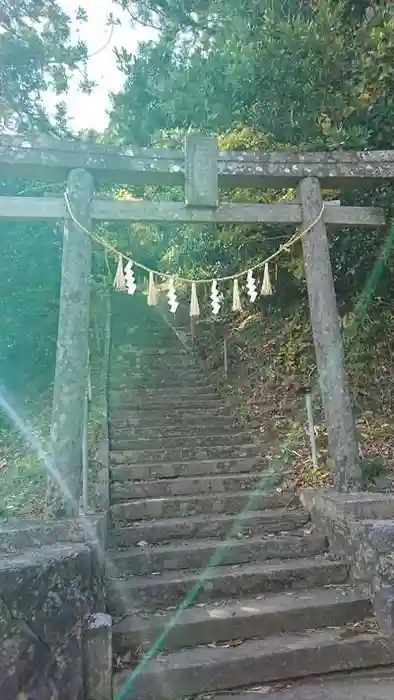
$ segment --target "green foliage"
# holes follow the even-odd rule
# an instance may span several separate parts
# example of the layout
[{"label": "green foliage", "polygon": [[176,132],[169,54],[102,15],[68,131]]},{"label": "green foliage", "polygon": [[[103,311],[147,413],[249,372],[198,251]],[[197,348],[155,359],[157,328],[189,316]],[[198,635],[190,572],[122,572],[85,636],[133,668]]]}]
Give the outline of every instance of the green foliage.
[{"label": "green foliage", "polygon": [[[124,89],[113,98],[110,132],[114,140],[145,145],[179,145],[185,132],[196,131],[218,135],[221,149],[272,150],[311,150],[391,148],[394,135],[391,116],[394,105],[394,15],[391,1],[383,0],[371,13],[368,2],[354,3],[349,0],[313,2],[251,2],[245,8],[232,0],[207,0],[192,4],[170,0],[120,0],[135,21],[158,25],[158,41],[142,43],[138,53],[118,52],[118,63],[125,76]],[[164,268],[213,274],[241,267],[270,254],[290,232],[279,228],[209,227],[199,230],[187,226],[182,228],[154,227],[154,247],[158,264]],[[331,237],[331,254],[335,283],[341,304],[347,312],[366,283],[383,242],[381,231],[344,231]],[[283,301],[303,298],[304,286],[300,252],[299,247],[280,262],[280,292]],[[326,192],[326,199],[340,197],[344,204],[375,204],[390,209],[393,190],[386,185],[371,192]],[[373,290],[381,309],[391,305],[392,257],[389,250]],[[234,200],[272,202],[284,197],[292,199],[294,192],[234,192],[221,194]],[[141,242],[146,234],[141,228],[135,235]]]},{"label": "green foliage", "polygon": [[[50,121],[43,105],[42,98],[46,90],[51,89],[59,96],[67,91],[69,77],[76,69],[81,75],[81,85],[86,89],[92,88],[86,76],[87,48],[82,41],[72,42],[70,34],[70,19],[54,0],[2,0],[0,11],[0,129],[10,126],[21,131],[36,129],[46,132],[49,128],[66,129],[66,119],[64,103],[58,102],[55,124],[50,125]],[[86,21],[86,15],[79,10],[76,17],[80,21]]]},{"label": "green foliage", "polygon": [[[143,44],[138,54],[119,53],[119,64],[126,77],[125,89],[114,98],[113,127],[118,137],[144,143],[152,142],[163,129],[190,128],[221,133],[239,123],[245,124],[266,136],[271,145],[293,146],[297,148],[376,147],[388,144],[390,126],[387,118],[392,107],[394,21],[391,12],[391,2],[385,1],[371,22],[349,22],[349,3],[326,0],[313,5],[290,2],[284,8],[281,3],[251,2],[246,10],[231,0],[219,0],[201,9],[193,7],[191,24],[186,32],[180,17],[176,24],[172,5],[167,11],[159,7],[161,30],[158,41]],[[146,2],[131,4],[137,15],[146,12]]]},{"label": "green foliage", "polygon": [[46,475],[42,465],[38,461],[35,454],[28,450],[20,436],[12,428],[8,427],[0,432],[0,520],[18,517],[42,517],[45,503]]},{"label": "green foliage", "polygon": [[[2,322],[2,331],[0,335],[0,383],[19,401],[23,401],[26,396],[35,399],[52,384],[56,342],[60,277],[61,240],[62,226],[49,222],[33,222],[27,221],[11,222],[4,219],[0,221],[0,256],[2,272],[0,276],[0,314]],[[38,193],[31,184],[10,182],[0,187],[0,195],[24,190],[27,186],[26,195]]]},{"label": "green foliage", "polygon": [[379,457],[361,460],[360,465],[364,482],[369,485],[374,484],[376,480],[381,476],[385,475],[387,469],[385,463],[383,459]]}]

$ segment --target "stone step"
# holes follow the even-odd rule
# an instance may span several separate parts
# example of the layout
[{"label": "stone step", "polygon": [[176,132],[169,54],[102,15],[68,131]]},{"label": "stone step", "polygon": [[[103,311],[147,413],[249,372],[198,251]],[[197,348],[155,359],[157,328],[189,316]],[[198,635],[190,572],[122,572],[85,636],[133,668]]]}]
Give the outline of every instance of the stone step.
[{"label": "stone step", "polygon": [[135,439],[141,437],[144,439],[156,439],[172,437],[172,438],[193,436],[200,437],[208,437],[220,435],[227,437],[231,436],[244,430],[243,425],[237,425],[234,420],[230,419],[227,420],[221,419],[212,425],[206,423],[202,425],[196,422],[192,423],[174,424],[174,421],[170,422],[163,422],[147,425],[141,422],[137,425],[133,425],[131,421],[113,421],[110,426],[110,435],[112,439],[121,438],[126,436],[130,439]]},{"label": "stone step", "polygon": [[248,445],[253,445],[251,435],[245,431],[226,434],[205,435],[202,433],[196,435],[192,434],[184,436],[166,436],[159,439],[146,437],[141,433],[138,438],[129,437],[127,431],[121,431],[120,434],[114,435],[111,430],[110,441],[110,450],[144,450],[181,449],[191,448],[194,449],[205,449],[225,445],[227,450],[230,446],[234,447]]},{"label": "stone step", "polygon": [[112,614],[119,615],[136,610],[158,610],[182,604],[186,601],[190,604],[202,603],[267,593],[318,587],[326,585],[341,584],[346,582],[348,575],[348,566],[342,562],[330,560],[327,556],[319,556],[314,558],[289,560],[282,562],[266,562],[258,564],[244,564],[240,566],[213,566],[202,571],[171,572],[154,576],[133,576],[113,579],[110,583],[109,607]]},{"label": "stone step", "polygon": [[173,427],[179,426],[183,428],[193,425],[200,428],[219,425],[230,427],[240,424],[241,420],[235,413],[230,411],[229,408],[221,404],[222,412],[218,413],[216,409],[205,414],[202,409],[198,411],[189,410],[185,411],[175,409],[174,413],[163,413],[159,411],[152,411],[152,413],[146,413],[145,411],[131,410],[121,413],[117,410],[112,412],[109,416],[109,424],[116,427],[130,426],[132,429],[139,426],[154,427],[157,425],[164,428],[167,424]]},{"label": "stone step", "polygon": [[162,319],[159,319],[159,323],[151,323],[142,316],[137,327],[127,331],[123,336],[119,333],[117,337],[117,341],[116,345],[120,348],[121,352],[142,352],[152,354],[167,354],[168,351],[173,351],[180,354],[184,353],[194,356],[193,348],[183,341],[177,331],[172,327],[166,326],[162,324]]},{"label": "stone step", "polygon": [[235,411],[231,408],[220,401],[216,407],[206,408],[192,407],[172,408],[170,412],[161,410],[156,407],[149,411],[134,406],[130,406],[126,408],[112,407],[110,414],[110,422],[120,420],[137,420],[142,422],[149,421],[151,424],[160,423],[160,420],[171,421],[176,424],[192,419],[197,422],[203,421],[208,421],[211,419],[221,420],[222,418],[229,419],[234,419],[235,415]]},{"label": "stone step", "polygon": [[149,386],[129,388],[126,390],[121,389],[117,390],[111,390],[109,396],[111,403],[133,403],[136,398],[139,402],[143,400],[149,402],[166,401],[169,396],[172,400],[183,401],[191,397],[195,398],[211,400],[218,400],[219,396],[216,390],[209,386],[197,386],[186,384],[182,386],[175,387],[170,384],[161,388],[157,387],[149,387]]},{"label": "stone step", "polygon": [[182,369],[172,371],[163,369],[147,367],[143,368],[127,367],[127,374],[123,374],[117,370],[111,368],[112,375],[109,379],[109,391],[120,391],[126,389],[131,393],[135,389],[149,387],[153,389],[158,388],[165,388],[169,386],[175,389],[182,389],[189,386],[199,388],[213,385],[212,378],[208,381],[201,370],[193,369],[186,371]]},{"label": "stone step", "polygon": [[135,481],[153,481],[159,479],[172,479],[180,477],[187,477],[206,476],[226,474],[245,474],[267,466],[267,460],[259,456],[257,457],[235,459],[174,462],[155,464],[136,464],[124,466],[116,466],[116,463],[111,465],[111,475],[112,481],[126,481],[132,478]]},{"label": "stone step", "polygon": [[205,375],[201,363],[192,354],[181,352],[176,348],[169,344],[163,344],[164,353],[160,355],[156,353],[148,352],[148,348],[139,348],[132,351],[128,351],[121,347],[119,353],[113,356],[110,363],[113,370],[112,377],[132,378],[136,372],[141,374],[150,373],[161,373],[163,377],[165,373],[175,374],[178,366],[185,375],[188,371],[196,373],[200,373],[200,377]]},{"label": "stone step", "polygon": [[[218,494],[248,490],[257,487],[262,478],[261,473],[248,473],[244,474],[218,475],[206,477],[180,477],[173,479],[160,479],[152,481],[123,481],[115,482],[112,475],[111,496],[111,502],[116,503],[128,500],[145,498],[168,498],[179,496],[187,496],[202,495],[212,493]],[[129,471],[129,477],[132,477],[132,467]]]},{"label": "stone step", "polygon": [[[394,667],[390,665],[384,665],[374,668],[360,669],[352,671],[346,670],[328,674],[287,681],[281,681],[266,685],[262,685],[237,689],[236,691],[223,691],[209,695],[211,700],[359,700],[394,700]],[[115,672],[115,687],[117,677]]]},{"label": "stone step", "polygon": [[[121,697],[143,700],[169,700],[223,690],[228,690],[247,685],[261,684],[351,669],[358,669],[391,664],[394,660],[394,639],[378,634],[363,634],[346,637],[346,627],[276,636],[265,639],[248,640],[241,644],[228,648],[207,646],[165,654],[149,661],[135,678],[129,679],[130,693]],[[131,672],[119,675],[118,684],[127,679]]]},{"label": "stone step", "polygon": [[176,497],[168,497],[153,499],[135,499],[128,502],[111,505],[112,520],[129,521],[170,517],[189,516],[203,514],[207,514],[211,517],[218,514],[230,513],[234,514],[244,510],[262,510],[285,507],[293,501],[293,495],[288,493],[281,493],[260,490],[262,491],[241,493],[243,492],[212,494],[188,497],[184,496]]},{"label": "stone step", "polygon": [[145,347],[145,344],[140,342],[141,338],[121,346],[121,353],[122,357],[127,357],[130,362],[136,357],[143,361],[149,358],[153,361],[159,362],[160,361],[172,363],[172,358],[179,359],[190,362],[196,362],[196,357],[193,353],[186,350],[184,346],[180,343],[175,335],[169,334],[157,334],[147,335],[147,339],[163,341],[168,343],[161,348],[159,343],[152,343],[149,347]]},{"label": "stone step", "polygon": [[197,367],[200,361],[197,355],[186,349],[180,344],[175,344],[168,338],[163,338],[163,345],[152,346],[148,346],[141,344],[136,344],[119,345],[119,353],[112,355],[112,365],[121,370],[124,369],[125,364],[131,366],[137,363],[144,362],[146,365],[150,362],[162,362],[172,368],[176,368],[178,361],[181,363],[186,363]]},{"label": "stone step", "polygon": [[258,456],[259,450],[258,446],[252,444],[244,445],[225,445],[200,446],[196,445],[182,447],[168,448],[121,450],[111,451],[111,461],[120,464],[173,462],[188,461],[204,461],[208,459],[216,460],[245,458]]},{"label": "stone step", "polygon": [[141,367],[148,367],[152,365],[156,368],[161,364],[169,368],[173,372],[179,364],[197,369],[198,365],[195,358],[191,353],[183,352],[181,346],[176,346],[164,338],[162,347],[163,353],[159,354],[150,346],[144,346],[135,347],[131,350],[122,345],[118,348],[118,352],[113,354],[111,360],[111,366],[116,372],[115,376],[124,373],[126,368],[134,369],[136,366]]},{"label": "stone step", "polygon": [[[175,357],[173,362],[165,362],[160,358],[156,359],[151,356],[145,358],[144,362],[136,361],[131,358],[122,358],[118,365],[111,363],[112,377],[134,377],[141,376],[146,377],[150,376],[165,379],[181,379],[186,382],[192,380],[205,378],[205,374],[201,366],[191,359],[179,362]],[[124,373],[126,368],[129,374]]]},{"label": "stone step", "polygon": [[256,700],[267,700],[268,693],[268,700],[394,700],[394,666],[390,664],[371,668],[340,671],[324,675],[315,676],[304,679],[294,679],[290,682],[281,682],[265,685],[241,688],[237,691],[229,692],[223,691],[209,696],[214,700]]},{"label": "stone step", "polygon": [[134,362],[143,363],[153,362],[166,364],[170,367],[176,367],[178,362],[185,364],[189,364],[196,365],[198,358],[191,352],[186,351],[184,347],[180,344],[172,342],[172,337],[163,338],[158,339],[163,341],[163,347],[158,344],[155,348],[154,344],[146,348],[144,344],[133,344],[121,345],[120,350],[120,357],[131,366]]},{"label": "stone step", "polygon": [[[172,341],[171,348],[162,347],[158,344],[151,344],[150,346],[141,348],[141,340],[143,336],[138,337],[139,332],[137,329],[137,334],[135,333],[131,336],[125,339],[121,346],[121,351],[122,355],[128,355],[138,353],[146,355],[153,355],[154,357],[169,356],[173,353],[194,357],[193,352],[180,342],[179,339],[174,331],[162,333],[163,339]],[[145,337],[148,339],[152,338],[152,334]]]},{"label": "stone step", "polygon": [[147,575],[158,572],[201,569],[207,566],[214,560],[216,566],[231,565],[262,562],[275,559],[293,559],[299,557],[306,558],[322,554],[327,551],[327,541],[325,536],[317,534],[292,534],[257,536],[245,539],[234,539],[233,533],[229,533],[229,538],[223,541],[209,540],[186,541],[173,543],[167,545],[136,547],[128,551],[113,553],[112,558],[112,563],[119,574]]},{"label": "stone step", "polygon": [[132,400],[123,400],[116,401],[110,398],[109,404],[111,411],[113,406],[122,411],[133,410],[137,409],[143,411],[150,410],[157,410],[165,412],[168,414],[174,409],[182,410],[187,409],[192,411],[196,408],[203,409],[210,409],[221,408],[221,402],[218,396],[213,397],[195,396],[191,392],[189,397],[180,397],[169,395],[160,397],[160,396],[149,399],[137,396]]},{"label": "stone step", "polygon": [[150,544],[166,543],[187,538],[191,539],[204,538],[225,538],[232,529],[234,536],[238,534],[246,536],[292,531],[301,528],[309,522],[309,516],[306,511],[298,509],[278,509],[259,511],[249,511],[233,515],[224,515],[210,514],[210,518],[205,515],[190,516],[186,518],[168,518],[161,520],[156,519],[151,521],[133,522],[132,526],[111,529],[109,535],[110,547],[128,547],[136,545],[140,542]]},{"label": "stone step", "polygon": [[[144,352],[146,343],[148,352],[164,353],[166,349],[157,342],[156,343],[156,336],[159,341],[160,337],[168,339],[172,339],[174,348],[179,352],[184,352],[193,355],[193,349],[189,344],[184,341],[183,335],[175,325],[170,326],[159,317],[156,324],[155,322],[149,325],[147,321],[139,322],[137,327],[129,334],[124,339],[122,345],[122,350],[134,350],[139,348],[143,345]],[[155,342],[149,345],[144,341],[148,341],[155,337]],[[145,333],[145,327],[148,332]]]},{"label": "stone step", "polygon": [[160,647],[162,651],[171,651],[205,644],[257,637],[263,638],[273,635],[303,631],[307,629],[320,629],[327,626],[334,627],[361,620],[371,614],[372,605],[368,598],[364,597],[354,589],[347,586],[335,586],[327,588],[312,589],[273,594],[212,605],[190,607],[178,613],[136,613],[126,617],[113,626],[113,642],[116,653],[123,654],[138,644],[144,651],[153,646],[157,638],[165,632]]},{"label": "stone step", "polygon": [[169,359],[178,358],[192,358],[193,356],[183,346],[179,345],[176,349],[172,350],[157,348],[148,348],[141,351],[137,345],[130,345],[132,344],[122,347],[122,356],[128,358],[137,356]]},{"label": "stone step", "polygon": [[[129,325],[127,329],[122,329],[118,332],[117,324],[125,323],[125,308],[118,318],[113,317],[113,333],[112,338],[114,345],[123,351],[129,348],[136,348],[145,351],[146,348],[150,351],[167,349],[167,345],[177,351],[183,348],[183,346],[174,330],[163,322],[160,317],[153,317],[144,313],[144,308],[138,312],[138,322],[136,321],[134,327]],[[127,323],[133,323],[129,308]],[[135,303],[135,297],[132,302]]]},{"label": "stone step", "polygon": [[172,374],[169,378],[167,373],[158,373],[155,375],[145,373],[140,370],[133,369],[132,373],[124,377],[121,373],[116,372],[117,377],[122,377],[122,382],[117,378],[113,381],[109,382],[110,391],[118,391],[126,389],[130,392],[136,389],[142,388],[157,389],[183,389],[188,386],[191,389],[209,389],[213,392],[217,392],[217,384],[208,381],[202,373],[198,374],[194,373],[186,379],[178,374]]},{"label": "stone step", "polygon": [[[141,342],[135,345],[132,350],[128,350],[128,346],[126,346],[122,343],[111,343],[116,350],[112,355],[111,361],[111,365],[116,369],[124,370],[125,366],[133,367],[137,359],[142,360],[147,364],[151,361],[157,363],[161,361],[167,364],[171,367],[171,359],[173,356],[172,369],[176,368],[177,364],[178,358],[182,361],[186,361],[194,365],[195,361],[194,357],[191,353],[187,353],[182,352],[182,346],[175,343],[172,338],[167,337],[158,338],[153,341],[153,335],[150,343]],[[155,347],[165,351],[163,357],[155,351]]]}]

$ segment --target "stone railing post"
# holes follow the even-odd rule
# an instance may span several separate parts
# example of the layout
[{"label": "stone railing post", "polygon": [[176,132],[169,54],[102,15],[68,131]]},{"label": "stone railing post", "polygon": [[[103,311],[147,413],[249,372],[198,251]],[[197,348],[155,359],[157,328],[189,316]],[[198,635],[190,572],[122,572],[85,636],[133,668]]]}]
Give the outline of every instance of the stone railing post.
[{"label": "stone railing post", "polygon": [[109,700],[113,699],[112,686],[112,619],[110,615],[103,613],[96,613],[85,618],[82,643],[83,647],[84,700]]}]

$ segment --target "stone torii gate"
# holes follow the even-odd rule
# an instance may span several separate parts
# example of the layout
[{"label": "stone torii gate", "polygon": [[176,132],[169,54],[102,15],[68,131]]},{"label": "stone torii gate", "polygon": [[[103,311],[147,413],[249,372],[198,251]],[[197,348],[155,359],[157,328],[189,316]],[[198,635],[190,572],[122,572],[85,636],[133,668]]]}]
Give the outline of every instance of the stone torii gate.
[{"label": "stone torii gate", "polygon": [[[59,140],[46,137],[22,137],[0,135],[0,177],[6,179],[15,176],[44,182],[66,180],[69,201],[75,217],[84,227],[91,229],[92,221],[108,221],[234,224],[279,224],[308,227],[317,219],[322,207],[321,188],[370,187],[394,178],[394,151],[306,153],[275,153],[219,152],[215,139],[196,136],[186,137],[184,152],[170,149],[155,150],[135,148],[118,149],[93,143]],[[60,197],[18,197],[0,197],[0,218],[64,219],[64,231],[59,326],[53,407],[52,436],[55,465],[68,486],[74,505],[67,506],[69,515],[73,515],[81,493],[81,452],[84,399],[88,370],[88,346],[91,240],[67,213],[64,199]],[[357,489],[361,483],[356,432],[344,360],[326,230],[344,227],[385,227],[385,214],[378,208],[337,206],[326,202],[322,217],[302,239],[303,252],[316,359],[328,432],[329,453],[334,463],[337,488],[343,491]],[[94,185],[103,183],[184,186],[184,202],[123,201],[94,197]],[[261,204],[220,202],[219,188],[268,188],[292,187],[298,189],[295,203]]]}]

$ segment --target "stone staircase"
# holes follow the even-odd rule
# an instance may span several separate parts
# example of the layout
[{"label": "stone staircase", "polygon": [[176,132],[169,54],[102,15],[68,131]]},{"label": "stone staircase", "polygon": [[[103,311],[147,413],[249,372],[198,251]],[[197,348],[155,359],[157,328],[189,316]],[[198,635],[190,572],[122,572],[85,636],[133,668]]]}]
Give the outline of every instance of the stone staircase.
[{"label": "stone staircase", "polygon": [[371,615],[371,603],[348,584],[348,567],[330,556],[325,538],[312,530],[296,496],[276,488],[259,447],[212,387],[205,380],[202,372],[155,310],[138,307],[138,325],[126,322],[126,331],[120,331],[135,302],[122,295],[114,295],[114,334],[111,365],[110,414],[111,471],[110,591],[109,607],[114,619],[113,641],[116,655],[134,660],[136,670],[130,682],[131,667],[115,673],[116,687],[129,678],[129,689],[123,698],[166,700],[221,692],[329,672],[392,664],[393,651],[381,635],[362,622]]}]

